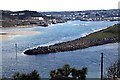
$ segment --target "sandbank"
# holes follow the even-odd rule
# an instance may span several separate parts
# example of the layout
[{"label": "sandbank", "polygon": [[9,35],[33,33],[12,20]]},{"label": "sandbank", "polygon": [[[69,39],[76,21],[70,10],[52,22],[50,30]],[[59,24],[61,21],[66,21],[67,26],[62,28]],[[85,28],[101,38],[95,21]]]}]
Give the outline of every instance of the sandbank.
[{"label": "sandbank", "polygon": [[1,31],[0,36],[0,40],[8,40],[14,38],[15,36],[19,36],[28,35],[28,36],[40,34],[40,32],[34,31],[16,31],[14,32],[4,32],[2,33]]}]

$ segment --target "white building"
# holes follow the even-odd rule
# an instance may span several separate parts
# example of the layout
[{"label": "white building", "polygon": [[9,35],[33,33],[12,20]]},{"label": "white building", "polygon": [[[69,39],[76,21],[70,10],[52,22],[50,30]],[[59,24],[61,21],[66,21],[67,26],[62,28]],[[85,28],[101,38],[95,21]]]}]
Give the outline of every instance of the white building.
[{"label": "white building", "polygon": [[42,17],[32,17],[32,19],[37,20],[44,20],[44,18]]}]

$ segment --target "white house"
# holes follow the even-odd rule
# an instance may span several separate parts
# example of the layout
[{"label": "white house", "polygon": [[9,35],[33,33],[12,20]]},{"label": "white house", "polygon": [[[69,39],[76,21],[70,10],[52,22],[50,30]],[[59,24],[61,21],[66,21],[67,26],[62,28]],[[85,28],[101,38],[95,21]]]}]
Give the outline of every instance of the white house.
[{"label": "white house", "polygon": [[44,18],[42,17],[31,17],[32,19],[37,20],[44,20]]}]

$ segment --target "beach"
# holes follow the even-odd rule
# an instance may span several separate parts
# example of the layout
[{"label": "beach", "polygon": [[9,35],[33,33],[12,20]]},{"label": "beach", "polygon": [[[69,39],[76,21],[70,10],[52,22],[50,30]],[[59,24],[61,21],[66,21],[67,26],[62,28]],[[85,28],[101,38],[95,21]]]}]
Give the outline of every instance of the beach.
[{"label": "beach", "polygon": [[27,35],[27,36],[40,34],[40,32],[34,31],[15,31],[13,32],[1,32],[0,35],[0,40],[8,40],[14,38],[16,36],[20,36]]},{"label": "beach", "polygon": [[18,28],[32,28],[38,26],[36,25],[24,25],[20,26],[15,26]]}]

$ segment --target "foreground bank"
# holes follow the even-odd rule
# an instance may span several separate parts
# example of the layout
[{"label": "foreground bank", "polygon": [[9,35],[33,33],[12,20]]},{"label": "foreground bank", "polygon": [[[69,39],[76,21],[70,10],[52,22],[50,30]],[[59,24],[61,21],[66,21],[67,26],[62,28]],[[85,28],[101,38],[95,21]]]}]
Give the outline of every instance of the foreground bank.
[{"label": "foreground bank", "polygon": [[93,46],[101,45],[109,43],[114,43],[119,42],[119,37],[118,39],[119,33],[118,33],[120,30],[119,31],[120,24],[116,24],[116,25],[109,27],[106,29],[104,29],[94,33],[92,33],[84,37],[70,41],[56,44],[42,47],[39,47],[32,49],[27,50],[23,53],[29,55],[45,54],[59,52],[70,51],[74,50],[87,48]]}]

